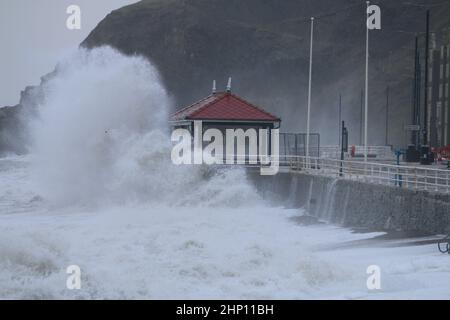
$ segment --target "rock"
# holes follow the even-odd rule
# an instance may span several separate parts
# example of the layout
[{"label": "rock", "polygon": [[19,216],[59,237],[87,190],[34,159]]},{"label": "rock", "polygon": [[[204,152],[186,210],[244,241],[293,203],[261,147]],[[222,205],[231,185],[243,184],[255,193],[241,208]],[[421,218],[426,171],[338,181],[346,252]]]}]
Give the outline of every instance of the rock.
[{"label": "rock", "polygon": [[[218,88],[225,88],[228,76],[233,76],[233,91],[281,117],[283,131],[304,132],[308,76],[310,16],[316,16],[314,50],[312,131],[321,131],[321,144],[335,144],[337,128],[337,104],[339,93],[343,96],[343,114],[350,131],[350,143],[359,143],[360,119],[360,93],[364,86],[365,38],[365,3],[358,0],[144,0],[111,12],[92,32],[81,45],[88,48],[109,45],[127,54],[137,54],[145,56],[157,66],[166,87],[180,108],[210,94],[213,79],[218,80]],[[425,30],[425,14],[423,8],[389,0],[381,0],[377,3],[382,7],[382,30],[370,32],[370,111],[369,144],[384,144],[385,90],[389,83],[391,112],[390,132],[391,144],[405,146],[404,126],[411,117],[411,84],[414,54],[414,34]],[[433,31],[450,27],[450,6],[441,6],[432,12]],[[8,124],[17,118],[2,118],[0,150],[11,148],[8,137],[12,128],[15,136],[17,124]],[[27,94],[28,88],[21,100],[25,109],[36,104],[27,98],[36,96]],[[422,3],[422,0],[411,0],[410,3]]]}]

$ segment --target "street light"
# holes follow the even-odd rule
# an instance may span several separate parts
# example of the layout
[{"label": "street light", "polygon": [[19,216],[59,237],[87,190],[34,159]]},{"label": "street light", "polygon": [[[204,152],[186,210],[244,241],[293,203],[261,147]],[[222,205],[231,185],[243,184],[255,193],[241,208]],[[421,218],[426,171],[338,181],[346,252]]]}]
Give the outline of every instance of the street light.
[{"label": "street light", "polygon": [[369,27],[367,23],[369,16],[369,11],[368,9],[370,4],[370,0],[365,3],[367,4],[366,17],[366,59],[365,80],[365,109],[364,120],[365,124],[364,131],[364,162],[367,162],[368,154],[367,146],[368,142],[368,75],[369,53]]},{"label": "street light", "polygon": [[310,46],[310,51],[309,72],[309,77],[308,98],[307,113],[306,144],[306,164],[308,168],[309,166],[309,150],[310,128],[310,118],[311,100],[312,78],[312,63],[313,45],[314,23],[314,17],[311,17],[311,25]]}]

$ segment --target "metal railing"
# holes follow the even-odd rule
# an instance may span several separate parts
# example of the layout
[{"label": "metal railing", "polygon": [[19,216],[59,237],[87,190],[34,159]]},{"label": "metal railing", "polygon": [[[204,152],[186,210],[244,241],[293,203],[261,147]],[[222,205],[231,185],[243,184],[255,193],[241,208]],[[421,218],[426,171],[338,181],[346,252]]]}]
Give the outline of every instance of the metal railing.
[{"label": "metal railing", "polygon": [[[306,134],[300,133],[279,133],[279,151],[280,157],[291,156],[306,156]],[[311,133],[309,136],[309,156],[320,157],[320,134]]]},{"label": "metal railing", "polygon": [[446,193],[450,193],[450,170],[445,170],[426,167],[394,165],[381,163],[341,160],[335,159],[296,156],[287,158],[288,163],[280,163],[280,166],[284,165],[288,165],[292,171],[300,171],[312,174],[319,175],[332,176],[345,179],[363,181],[371,183],[395,186],[416,190],[425,190]]},{"label": "metal railing", "polygon": [[227,161],[223,164],[239,164],[248,167],[258,167],[277,164],[282,168],[295,172],[302,172],[315,175],[320,175],[350,180],[362,181],[370,183],[400,187],[415,190],[424,190],[445,193],[450,193],[450,170],[437,169],[423,166],[407,166],[390,164],[375,162],[353,161],[314,157],[296,156],[278,156],[280,157],[269,156],[262,164],[258,155],[237,155],[229,158],[230,162]]},{"label": "metal railing", "polygon": [[[368,147],[360,146],[355,146],[355,154],[361,157],[365,154],[365,149],[367,149],[367,153],[371,158],[375,158],[380,160],[393,159],[395,158],[394,152],[392,151],[391,147],[387,146],[366,146]],[[340,159],[341,155],[341,151],[339,146],[336,145],[332,146],[320,146],[320,157],[325,158]]]}]

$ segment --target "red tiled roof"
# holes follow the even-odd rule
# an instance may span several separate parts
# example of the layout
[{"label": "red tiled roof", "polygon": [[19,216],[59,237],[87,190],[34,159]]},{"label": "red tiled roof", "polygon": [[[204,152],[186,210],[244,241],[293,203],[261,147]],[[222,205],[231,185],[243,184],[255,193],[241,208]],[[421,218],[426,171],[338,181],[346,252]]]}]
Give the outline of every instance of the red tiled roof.
[{"label": "red tiled roof", "polygon": [[177,112],[171,116],[171,121],[186,120],[226,120],[235,121],[239,120],[244,121],[271,121],[276,122],[281,120],[279,118],[248,102],[241,98],[233,94],[226,92],[213,94],[197,102],[192,105]]}]

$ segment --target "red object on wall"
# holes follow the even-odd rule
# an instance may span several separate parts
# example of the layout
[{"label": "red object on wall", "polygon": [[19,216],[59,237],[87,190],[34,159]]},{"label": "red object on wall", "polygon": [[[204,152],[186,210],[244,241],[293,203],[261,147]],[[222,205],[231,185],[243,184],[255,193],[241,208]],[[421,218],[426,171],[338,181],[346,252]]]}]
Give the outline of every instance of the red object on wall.
[{"label": "red object on wall", "polygon": [[353,145],[351,147],[351,157],[355,157],[356,153],[356,147],[357,146]]},{"label": "red object on wall", "polygon": [[437,160],[439,161],[447,159],[450,159],[450,146],[445,146],[447,147],[437,148],[433,148],[432,151],[435,155],[435,158],[439,159]]}]

